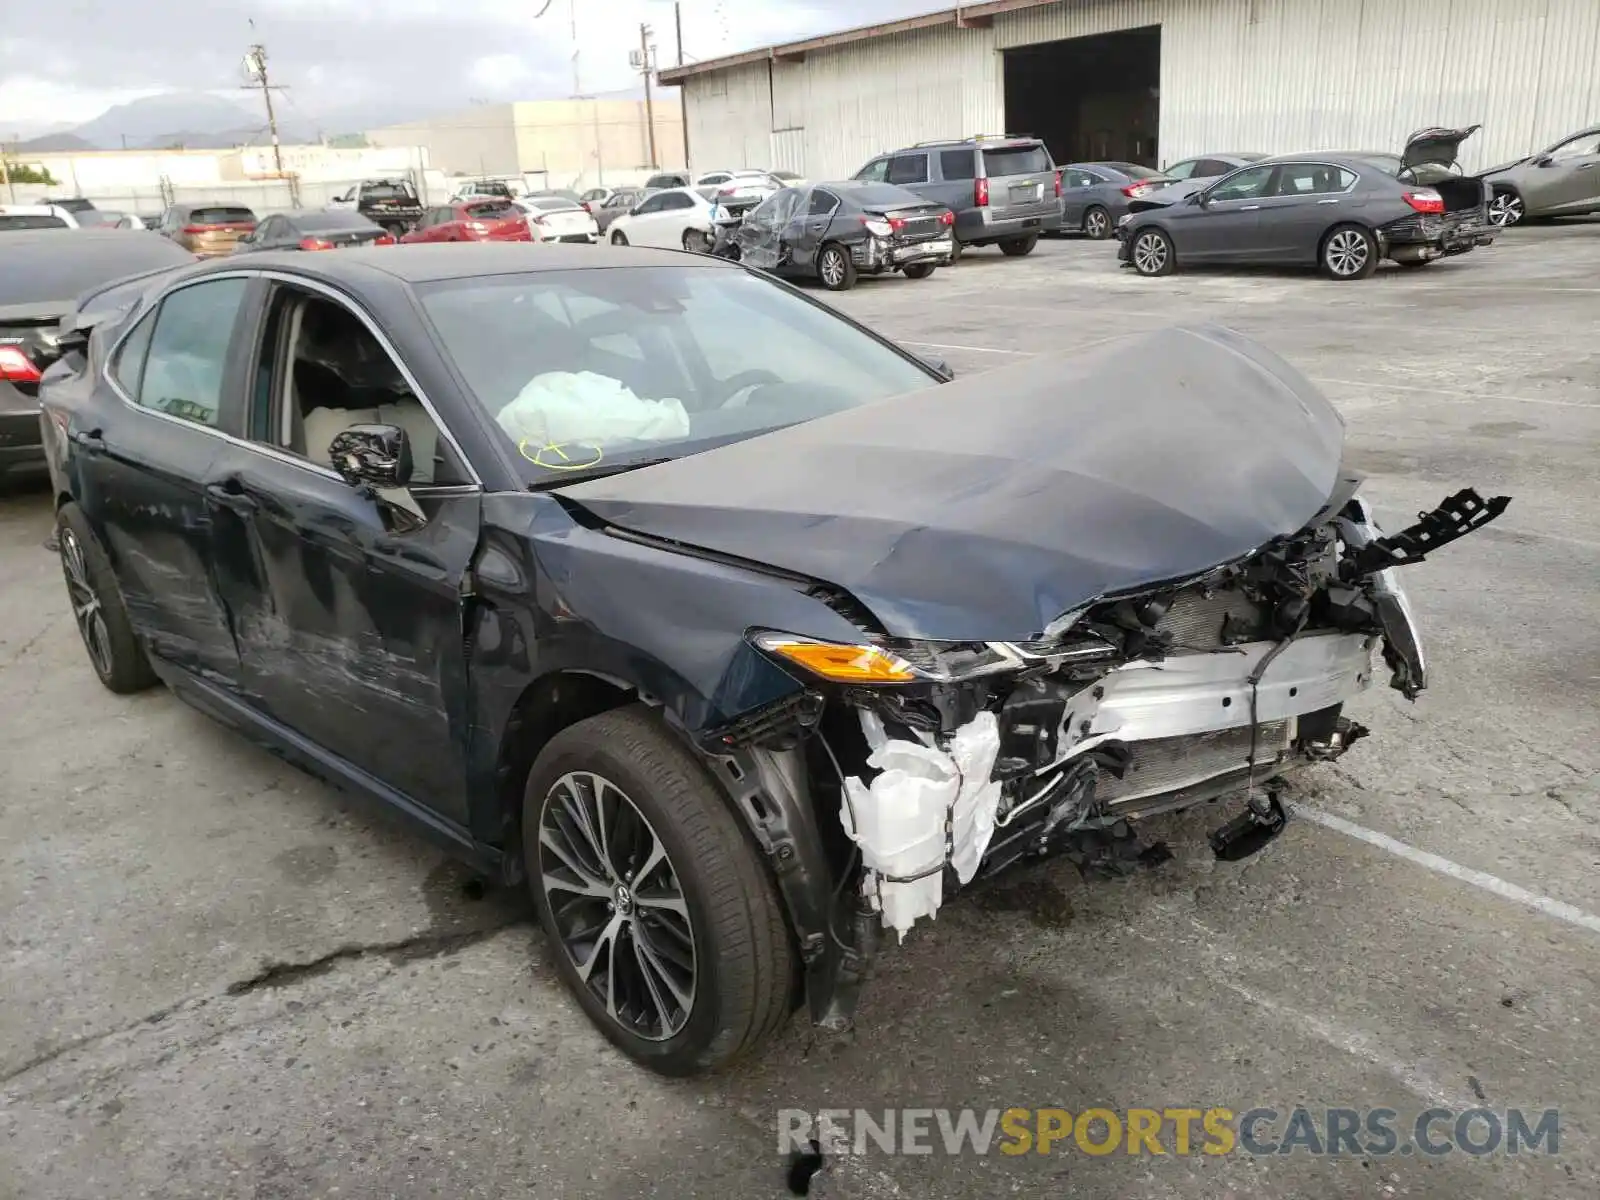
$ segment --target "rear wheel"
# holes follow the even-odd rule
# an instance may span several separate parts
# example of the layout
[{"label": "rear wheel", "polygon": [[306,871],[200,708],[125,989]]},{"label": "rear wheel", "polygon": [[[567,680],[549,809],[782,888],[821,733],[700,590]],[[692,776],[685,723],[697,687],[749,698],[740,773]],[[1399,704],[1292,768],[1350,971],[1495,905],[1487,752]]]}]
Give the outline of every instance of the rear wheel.
[{"label": "rear wheel", "polygon": [[711,237],[699,230],[691,229],[685,231],[682,237],[682,246],[685,251],[697,253],[708,253],[712,245]]},{"label": "rear wheel", "polygon": [[1490,202],[1488,213],[1490,222],[1497,227],[1506,228],[1522,223],[1526,218],[1525,203],[1518,193],[1509,189],[1496,189]]},{"label": "rear wheel", "polygon": [[999,244],[1001,250],[1004,255],[1016,257],[1024,256],[1032,252],[1039,240],[1037,233],[1023,236],[1004,239]]},{"label": "rear wheel", "polygon": [[71,610],[92,666],[103,685],[116,694],[129,694],[152,687],[158,680],[132,628],[111,564],[83,513],[75,503],[67,503],[57,514],[57,539]]},{"label": "rear wheel", "polygon": [[847,251],[837,244],[830,243],[822,248],[818,258],[818,273],[821,281],[828,290],[839,291],[847,290],[855,285],[857,278],[856,269]]},{"label": "rear wheel", "polygon": [[914,263],[904,267],[903,272],[909,279],[925,279],[933,274],[937,264],[931,263]]},{"label": "rear wheel", "polygon": [[716,1069],[751,1051],[787,1020],[797,964],[774,884],[712,778],[651,710],[641,705],[606,713],[573,725],[552,739],[540,754],[527,781],[523,812],[523,849],[533,901],[565,982],[604,1036],[637,1061],[665,1075],[690,1075]]},{"label": "rear wheel", "polygon": [[1085,234],[1090,238],[1096,240],[1103,240],[1111,236],[1113,228],[1109,212],[1101,206],[1095,205],[1089,207],[1085,214],[1082,227]]},{"label": "rear wheel", "polygon": [[625,246],[629,244],[628,240],[624,232],[618,230],[612,232],[610,238],[611,244],[618,246]]},{"label": "rear wheel", "polygon": [[1168,275],[1175,269],[1176,262],[1175,249],[1169,236],[1159,228],[1145,228],[1133,234],[1131,261],[1137,273],[1143,276],[1152,277]]},{"label": "rear wheel", "polygon": [[1378,247],[1371,233],[1358,225],[1346,224],[1335,227],[1325,238],[1320,257],[1323,273],[1332,280],[1343,281],[1369,278],[1376,270],[1378,259]]}]

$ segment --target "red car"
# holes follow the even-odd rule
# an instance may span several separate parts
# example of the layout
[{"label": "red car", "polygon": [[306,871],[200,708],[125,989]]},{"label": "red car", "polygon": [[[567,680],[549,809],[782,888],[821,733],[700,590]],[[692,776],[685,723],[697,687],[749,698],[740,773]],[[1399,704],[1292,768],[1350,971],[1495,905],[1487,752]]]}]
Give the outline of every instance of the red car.
[{"label": "red car", "polygon": [[429,208],[415,229],[399,238],[402,243],[465,241],[532,241],[524,213],[510,202],[503,199],[491,198],[464,201],[453,204]]}]

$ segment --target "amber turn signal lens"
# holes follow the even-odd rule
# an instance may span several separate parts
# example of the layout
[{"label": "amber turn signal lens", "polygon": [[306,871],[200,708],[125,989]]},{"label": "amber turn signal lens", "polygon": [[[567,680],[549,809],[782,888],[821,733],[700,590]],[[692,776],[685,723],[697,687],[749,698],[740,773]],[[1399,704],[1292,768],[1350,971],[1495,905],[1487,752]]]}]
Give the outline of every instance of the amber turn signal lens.
[{"label": "amber turn signal lens", "polygon": [[910,665],[887,651],[868,645],[849,645],[819,642],[789,637],[767,636],[757,640],[763,648],[804,668],[811,673],[832,682],[865,684],[913,682],[918,677]]}]

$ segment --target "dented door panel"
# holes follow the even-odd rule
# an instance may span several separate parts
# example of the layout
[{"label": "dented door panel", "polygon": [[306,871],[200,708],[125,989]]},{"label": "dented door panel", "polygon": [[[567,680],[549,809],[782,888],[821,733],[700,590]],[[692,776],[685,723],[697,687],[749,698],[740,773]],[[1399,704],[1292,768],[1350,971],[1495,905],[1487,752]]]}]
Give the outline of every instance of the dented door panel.
[{"label": "dented door panel", "polygon": [[479,501],[477,493],[419,500],[424,521],[320,469],[240,447],[214,466],[209,488],[224,499],[215,523],[217,571],[239,649],[243,690],[265,715],[317,741],[356,767],[455,821],[466,820],[465,769],[469,721],[462,618],[464,580],[477,540]]}]

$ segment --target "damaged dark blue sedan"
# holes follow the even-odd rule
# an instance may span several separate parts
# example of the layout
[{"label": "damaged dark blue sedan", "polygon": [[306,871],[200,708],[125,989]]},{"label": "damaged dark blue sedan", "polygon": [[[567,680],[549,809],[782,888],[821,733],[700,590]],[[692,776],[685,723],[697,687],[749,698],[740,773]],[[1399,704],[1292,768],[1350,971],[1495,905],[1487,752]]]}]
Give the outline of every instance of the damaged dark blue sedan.
[{"label": "damaged dark blue sedan", "polygon": [[638,1061],[667,1074],[711,1070],[748,1052],[804,1003],[820,1025],[846,1026],[883,929],[903,934],[966,883],[1024,858],[1062,853],[1086,867],[1118,868],[1146,858],[1138,820],[1229,795],[1245,802],[1212,839],[1225,858],[1252,850],[1282,826],[1281,779],[1344,752],[1362,731],[1342,710],[1381,667],[1408,697],[1426,685],[1422,646],[1394,570],[1497,515],[1506,503],[1463,491],[1394,536],[1380,534],[1342,461],[1342,421],[1289,365],[1222,329],[1181,329],[960,381],[773,279],[710,257],[606,248],[442,245],[216,261],[99,288],[67,315],[40,396],[67,591],[93,670],[119,694],[160,683],[330,782],[383,801],[488,874],[529,890],[567,983],[604,1034]]}]

